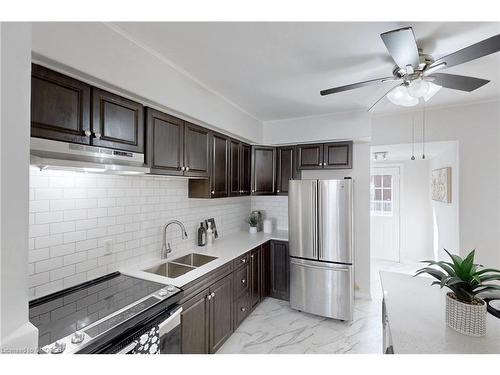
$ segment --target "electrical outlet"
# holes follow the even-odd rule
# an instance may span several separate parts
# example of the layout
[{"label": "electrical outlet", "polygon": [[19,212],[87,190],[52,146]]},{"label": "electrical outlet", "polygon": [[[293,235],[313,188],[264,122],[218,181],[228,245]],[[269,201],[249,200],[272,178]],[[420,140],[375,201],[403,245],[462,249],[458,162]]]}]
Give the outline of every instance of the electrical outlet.
[{"label": "electrical outlet", "polygon": [[112,239],[108,239],[104,241],[104,254],[107,255],[111,255],[113,252],[113,241]]}]

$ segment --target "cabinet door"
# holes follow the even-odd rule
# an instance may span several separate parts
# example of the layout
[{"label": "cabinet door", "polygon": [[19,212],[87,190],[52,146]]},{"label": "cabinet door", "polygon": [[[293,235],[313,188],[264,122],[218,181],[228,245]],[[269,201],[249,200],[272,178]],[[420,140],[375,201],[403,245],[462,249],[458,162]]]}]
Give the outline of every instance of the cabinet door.
[{"label": "cabinet door", "polygon": [[297,169],[323,169],[323,144],[307,144],[305,145],[297,145]]},{"label": "cabinet door", "polygon": [[230,140],[229,151],[229,196],[238,196],[242,193],[241,190],[240,169],[241,165],[240,160],[240,142],[235,140]]},{"label": "cabinet door", "polygon": [[92,128],[93,133],[92,144],[96,146],[106,147],[140,153],[144,153],[144,127],[143,108],[142,104],[133,101],[93,87],[92,92],[92,109],[93,113]]},{"label": "cabinet door", "polygon": [[208,130],[190,123],[186,122],[184,127],[185,131],[184,140],[184,160],[185,174],[186,176],[201,177],[209,177],[209,167],[210,163],[209,154],[210,149],[209,142],[209,134]]},{"label": "cabinet door", "polygon": [[295,168],[294,161],[294,147],[281,147],[277,149],[277,186],[276,193],[280,195],[287,195],[288,193],[289,180],[294,178],[295,174],[294,172]]},{"label": "cabinet door", "polygon": [[261,246],[261,254],[260,258],[261,264],[261,275],[260,273],[261,280],[260,284],[261,292],[260,290],[261,295],[261,299],[270,296],[271,267],[271,243],[272,242],[268,241]]},{"label": "cabinet door", "polygon": [[289,300],[289,258],[288,243],[281,241],[271,241],[271,278],[270,295],[272,297],[284,300]]},{"label": "cabinet door", "polygon": [[91,89],[89,85],[38,65],[32,64],[31,89],[31,136],[56,140],[85,144],[90,144],[90,103]]},{"label": "cabinet door", "polygon": [[250,304],[250,295],[248,291],[235,299],[234,306],[234,329],[236,329],[240,324],[249,314],[251,309]]},{"label": "cabinet door", "polygon": [[275,193],[275,172],[276,150],[274,147],[254,146],[252,149],[252,194],[257,195],[270,195]]},{"label": "cabinet door", "polygon": [[208,298],[209,290],[207,289],[198,294],[182,305],[183,310],[181,314],[181,353],[186,354],[205,354],[209,352],[208,348],[209,326],[209,305]]},{"label": "cabinet door", "polygon": [[353,142],[336,142],[334,143],[328,143],[324,145],[324,160],[323,164],[324,168],[333,169],[352,169],[352,154]]},{"label": "cabinet door", "polygon": [[210,341],[209,353],[215,353],[233,332],[233,291],[232,274],[230,274],[225,277],[211,286],[209,292],[211,297],[210,302]]},{"label": "cabinet door", "polygon": [[217,134],[213,134],[212,139],[212,150],[211,181],[211,198],[228,197],[228,155],[229,141],[227,137]]},{"label": "cabinet door", "polygon": [[240,183],[241,195],[249,195],[251,192],[251,146],[246,144],[240,144]]},{"label": "cabinet door", "polygon": [[261,251],[260,247],[259,247],[252,250],[250,254],[250,304],[252,308],[260,302],[261,298],[261,274]]},{"label": "cabinet door", "polygon": [[183,157],[183,121],[174,117],[147,107],[146,111],[147,119],[147,144],[146,163],[157,173],[172,175],[182,175]]}]

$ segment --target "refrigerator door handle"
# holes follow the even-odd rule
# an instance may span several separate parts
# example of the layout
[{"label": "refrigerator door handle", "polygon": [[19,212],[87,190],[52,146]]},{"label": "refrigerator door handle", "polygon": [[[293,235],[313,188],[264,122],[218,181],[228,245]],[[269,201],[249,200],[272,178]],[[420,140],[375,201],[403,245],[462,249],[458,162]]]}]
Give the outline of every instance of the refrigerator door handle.
[{"label": "refrigerator door handle", "polygon": [[322,206],[322,199],[321,184],[319,181],[318,183],[317,190],[316,188],[318,198],[317,199],[317,216],[318,246],[317,245],[318,251],[318,258],[321,259],[323,255],[323,221],[322,217],[323,213]]},{"label": "refrigerator door handle", "polygon": [[312,181],[312,207],[313,215],[312,219],[313,223],[313,257],[317,258],[318,256],[318,237],[317,233],[318,229],[317,223],[318,211],[318,196],[317,198],[318,185],[317,181]]},{"label": "refrigerator door handle", "polygon": [[309,268],[319,269],[326,270],[335,271],[348,272],[350,268],[349,269],[350,266],[335,265],[331,264],[323,266],[317,264],[319,263],[314,263],[301,260],[296,260],[292,258],[291,257],[290,263]]}]

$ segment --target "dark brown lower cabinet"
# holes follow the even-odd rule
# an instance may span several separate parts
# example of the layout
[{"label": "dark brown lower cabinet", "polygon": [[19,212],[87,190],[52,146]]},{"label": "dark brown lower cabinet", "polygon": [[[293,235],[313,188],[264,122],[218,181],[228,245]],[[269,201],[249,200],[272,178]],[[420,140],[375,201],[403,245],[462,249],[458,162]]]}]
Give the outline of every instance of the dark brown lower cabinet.
[{"label": "dark brown lower cabinet", "polygon": [[203,354],[208,353],[209,321],[209,305],[208,301],[209,289],[201,291],[201,292],[182,305],[183,310],[181,314],[181,353],[190,354]]},{"label": "dark brown lower cabinet", "polygon": [[271,268],[270,291],[270,296],[276,298],[284,300],[289,300],[289,255],[288,242],[280,241],[271,241],[270,264]]},{"label": "dark brown lower cabinet", "polygon": [[214,284],[210,289],[209,310],[210,317],[209,332],[209,352],[214,354],[233,332],[233,284],[232,275],[230,274]]},{"label": "dark brown lower cabinet", "polygon": [[250,256],[250,305],[253,309],[261,300],[261,286],[260,288],[261,280],[261,260],[260,262],[261,254],[261,248],[260,246],[250,251]]},{"label": "dark brown lower cabinet", "polygon": [[181,316],[181,352],[185,354],[200,354],[215,353],[256,306],[267,296],[283,299],[288,299],[288,249],[287,242],[279,241],[268,241],[220,267],[197,279],[183,287],[184,297],[181,303],[183,310]]}]

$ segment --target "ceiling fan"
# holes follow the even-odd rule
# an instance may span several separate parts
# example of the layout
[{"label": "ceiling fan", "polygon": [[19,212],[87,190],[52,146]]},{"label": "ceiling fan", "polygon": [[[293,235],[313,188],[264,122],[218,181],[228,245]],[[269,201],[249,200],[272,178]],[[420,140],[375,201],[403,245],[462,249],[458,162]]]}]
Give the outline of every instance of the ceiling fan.
[{"label": "ceiling fan", "polygon": [[435,73],[439,70],[444,69],[470,61],[500,51],[500,34],[496,35],[477,43],[435,60],[431,55],[425,54],[417,46],[414,33],[412,27],[407,27],[383,33],[381,37],[389,53],[396,64],[391,76],[365,81],[343,86],[327,89],[320,91],[322,96],[367,86],[378,83],[393,81],[398,83],[372,105],[369,111],[381,100],[386,96],[394,104],[408,107],[418,105],[420,97],[426,102],[443,87],[451,89],[469,92],[476,90],[489,82],[488,80],[466,76],[442,73]]}]

